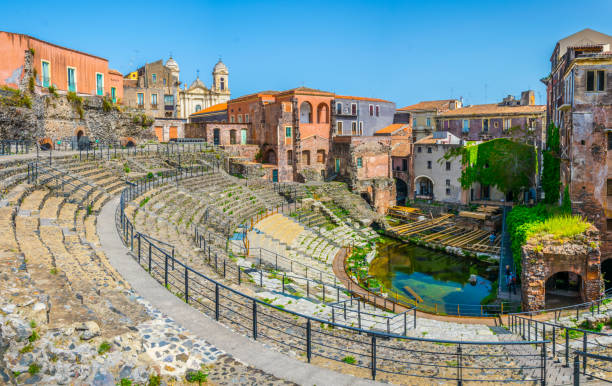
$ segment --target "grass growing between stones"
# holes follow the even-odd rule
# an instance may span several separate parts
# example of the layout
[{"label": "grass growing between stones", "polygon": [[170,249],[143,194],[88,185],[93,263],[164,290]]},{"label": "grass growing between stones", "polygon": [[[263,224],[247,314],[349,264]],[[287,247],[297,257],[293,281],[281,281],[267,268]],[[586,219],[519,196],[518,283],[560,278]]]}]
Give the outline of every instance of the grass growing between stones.
[{"label": "grass growing between stones", "polygon": [[537,222],[529,227],[527,239],[528,239],[537,235],[545,234],[549,234],[553,235],[555,239],[570,238],[584,232],[589,228],[590,224],[582,219],[581,216],[561,215],[559,216],[555,216],[548,218],[541,222]]},{"label": "grass growing between stones", "polygon": [[102,355],[107,352],[110,351],[111,347],[110,343],[105,341],[101,343],[98,349],[98,354]]}]

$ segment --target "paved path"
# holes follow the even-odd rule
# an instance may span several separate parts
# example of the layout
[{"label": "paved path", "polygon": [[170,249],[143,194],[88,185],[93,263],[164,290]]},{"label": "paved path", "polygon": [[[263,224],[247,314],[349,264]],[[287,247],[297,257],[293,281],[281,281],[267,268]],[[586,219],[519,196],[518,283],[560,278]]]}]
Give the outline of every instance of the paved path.
[{"label": "paved path", "polygon": [[[344,268],[344,254],[341,250],[334,259],[333,264],[333,270],[335,275],[343,285],[354,293],[359,295],[368,302],[374,304],[379,307],[400,313],[409,309],[398,304],[393,307],[393,303],[385,298],[372,293],[355,284],[349,277]],[[425,312],[417,311],[417,326],[418,324],[418,318],[425,318],[447,322],[469,324],[478,324],[490,326],[495,326],[499,324],[498,319],[493,317],[484,317],[480,318],[476,317],[447,316],[430,314]]]},{"label": "paved path", "polygon": [[133,288],[155,307],[174,319],[178,323],[191,332],[238,359],[276,377],[304,385],[372,385],[377,383],[372,381],[343,374],[305,363],[264,347],[263,345],[238,334],[211,319],[183,302],[178,298],[166,290],[147,274],[131,257],[121,241],[115,227],[115,211],[119,203],[119,197],[115,197],[103,207],[97,219],[97,229],[101,245],[107,257],[112,265]]}]

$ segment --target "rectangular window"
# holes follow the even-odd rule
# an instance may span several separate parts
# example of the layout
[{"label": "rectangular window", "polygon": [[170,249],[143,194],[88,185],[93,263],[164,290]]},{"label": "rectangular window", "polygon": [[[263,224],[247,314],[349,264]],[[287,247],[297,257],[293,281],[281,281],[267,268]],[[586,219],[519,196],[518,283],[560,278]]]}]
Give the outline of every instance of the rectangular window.
[{"label": "rectangular window", "polygon": [[337,103],[336,106],[336,112],[338,115],[342,114],[342,103]]},{"label": "rectangular window", "polygon": [[292,134],[292,129],[293,128],[289,127],[284,128],[286,129],[286,138],[291,138]]},{"label": "rectangular window", "polygon": [[248,123],[249,121],[249,114],[246,114],[244,115],[245,119],[245,123]]},{"label": "rectangular window", "polygon": [[487,119],[483,119],[482,124],[482,131],[486,133],[488,132],[489,128],[489,120]]},{"label": "rectangular window", "polygon": [[357,160],[357,168],[362,168],[363,164],[362,158],[360,157],[358,157]]},{"label": "rectangular window", "polygon": [[413,119],[413,127],[416,127],[417,125],[417,119],[415,116]]},{"label": "rectangular window", "polygon": [[235,121],[235,117],[233,114],[230,118],[230,123],[234,123]]},{"label": "rectangular window", "polygon": [[363,121],[360,121],[359,124],[359,135],[363,135]]},{"label": "rectangular window", "polygon": [[463,125],[462,130],[464,133],[468,133],[469,131],[469,120],[465,119],[463,121]]},{"label": "rectangular window", "polygon": [[111,87],[111,98],[113,103],[116,103],[117,99],[116,101],[116,89],[115,87]]},{"label": "rectangular window", "polygon": [[451,195],[451,189],[450,188],[446,188],[446,195]]},{"label": "rectangular window", "polygon": [[155,73],[153,73],[152,76],[152,83],[156,83],[157,81],[157,77]]},{"label": "rectangular window", "polygon": [[242,123],[242,114],[238,114],[237,116],[238,120],[238,123]]},{"label": "rectangular window", "polygon": [[422,147],[418,146],[420,147],[417,147],[417,152],[420,153],[422,152]]},{"label": "rectangular window", "polygon": [[595,91],[595,71],[587,71],[587,78],[586,91]]},{"label": "rectangular window", "polygon": [[42,60],[42,83],[43,87],[49,87],[50,85],[50,62]]},{"label": "rectangular window", "polygon": [[380,115],[380,107],[378,104],[376,107],[376,116],[379,117]]},{"label": "rectangular window", "polygon": [[157,94],[151,94],[151,105],[155,108],[156,108],[158,100],[157,99]]},{"label": "rectangular window", "polygon": [[510,129],[511,125],[511,119],[504,119],[504,131],[508,131]]},{"label": "rectangular window", "polygon": [[426,120],[426,125],[427,127],[431,127],[431,118],[428,117]]},{"label": "rectangular window", "polygon": [[353,103],[351,106],[351,114],[353,115],[357,115],[357,104]]},{"label": "rectangular window", "polygon": [[292,150],[288,150],[287,153],[287,164],[290,165],[292,164],[292,159],[293,153],[292,155]]},{"label": "rectangular window", "polygon": [[163,78],[163,85],[166,85],[166,78]]},{"label": "rectangular window", "polygon": [[373,105],[369,105],[369,112],[370,116],[374,116],[374,107]]},{"label": "rectangular window", "polygon": [[103,74],[99,73],[96,73],[96,95],[100,96],[104,95],[104,81]]},{"label": "rectangular window", "polygon": [[76,92],[77,88],[76,83],[76,69],[72,67],[68,67],[67,70],[67,81],[68,91],[75,92]]},{"label": "rectangular window", "polygon": [[351,131],[352,135],[356,135],[357,133],[357,122],[353,121],[351,123]]},{"label": "rectangular window", "polygon": [[432,148],[430,147],[427,148],[427,153],[432,153]]},{"label": "rectangular window", "polygon": [[444,128],[447,129],[448,129],[449,125],[449,121],[448,120],[444,120]]},{"label": "rectangular window", "polygon": [[428,169],[432,169],[432,161],[427,161],[427,167]]},{"label": "rectangular window", "polygon": [[446,181],[446,186],[450,186],[450,179],[446,179],[446,180],[445,183]]},{"label": "rectangular window", "polygon": [[599,91],[604,91],[605,87],[605,73],[603,70],[599,70],[598,72],[597,70],[597,85],[596,90]]},{"label": "rectangular window", "polygon": [[164,104],[167,106],[174,106],[174,95],[173,95],[168,94],[164,95]]},{"label": "rectangular window", "polygon": [[337,124],[337,134],[342,135],[343,131],[343,123],[342,121],[338,121]]},{"label": "rectangular window", "polygon": [[448,162],[447,160],[445,167],[446,165],[446,170],[449,171],[451,170],[451,162]]},{"label": "rectangular window", "polygon": [[137,93],[137,103],[139,107],[142,107],[144,104],[144,94],[142,93]]}]

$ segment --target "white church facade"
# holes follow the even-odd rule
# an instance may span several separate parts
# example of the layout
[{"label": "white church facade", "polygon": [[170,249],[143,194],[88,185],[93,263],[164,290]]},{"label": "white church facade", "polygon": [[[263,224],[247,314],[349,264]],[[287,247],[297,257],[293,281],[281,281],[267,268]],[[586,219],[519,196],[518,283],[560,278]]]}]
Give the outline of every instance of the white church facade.
[{"label": "white church facade", "polygon": [[179,89],[178,97],[179,107],[179,118],[187,119],[189,115],[217,104],[229,101],[231,97],[229,85],[229,73],[226,65],[220,59],[214,67],[212,74],[213,82],[209,89],[200,79],[198,75],[194,82],[187,88],[184,84],[182,89]]}]

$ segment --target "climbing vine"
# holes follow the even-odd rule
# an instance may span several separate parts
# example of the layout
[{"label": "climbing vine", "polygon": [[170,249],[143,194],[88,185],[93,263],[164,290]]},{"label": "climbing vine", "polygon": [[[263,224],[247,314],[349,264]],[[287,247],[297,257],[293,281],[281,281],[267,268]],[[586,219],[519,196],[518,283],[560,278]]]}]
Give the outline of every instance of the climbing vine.
[{"label": "climbing vine", "polygon": [[537,160],[535,147],[531,145],[520,143],[504,138],[500,138],[477,144],[469,144],[465,146],[451,149],[443,156],[443,161],[460,156],[464,166],[460,180],[462,188],[469,189],[475,181],[485,185],[493,186],[505,193],[512,192],[516,198],[521,190],[530,188],[534,185],[537,168]]},{"label": "climbing vine", "polygon": [[561,184],[560,179],[560,152],[559,129],[552,122],[547,129],[547,147],[543,154],[543,169],[541,183],[545,196],[543,202],[550,204],[557,204],[560,196],[560,188]]}]

